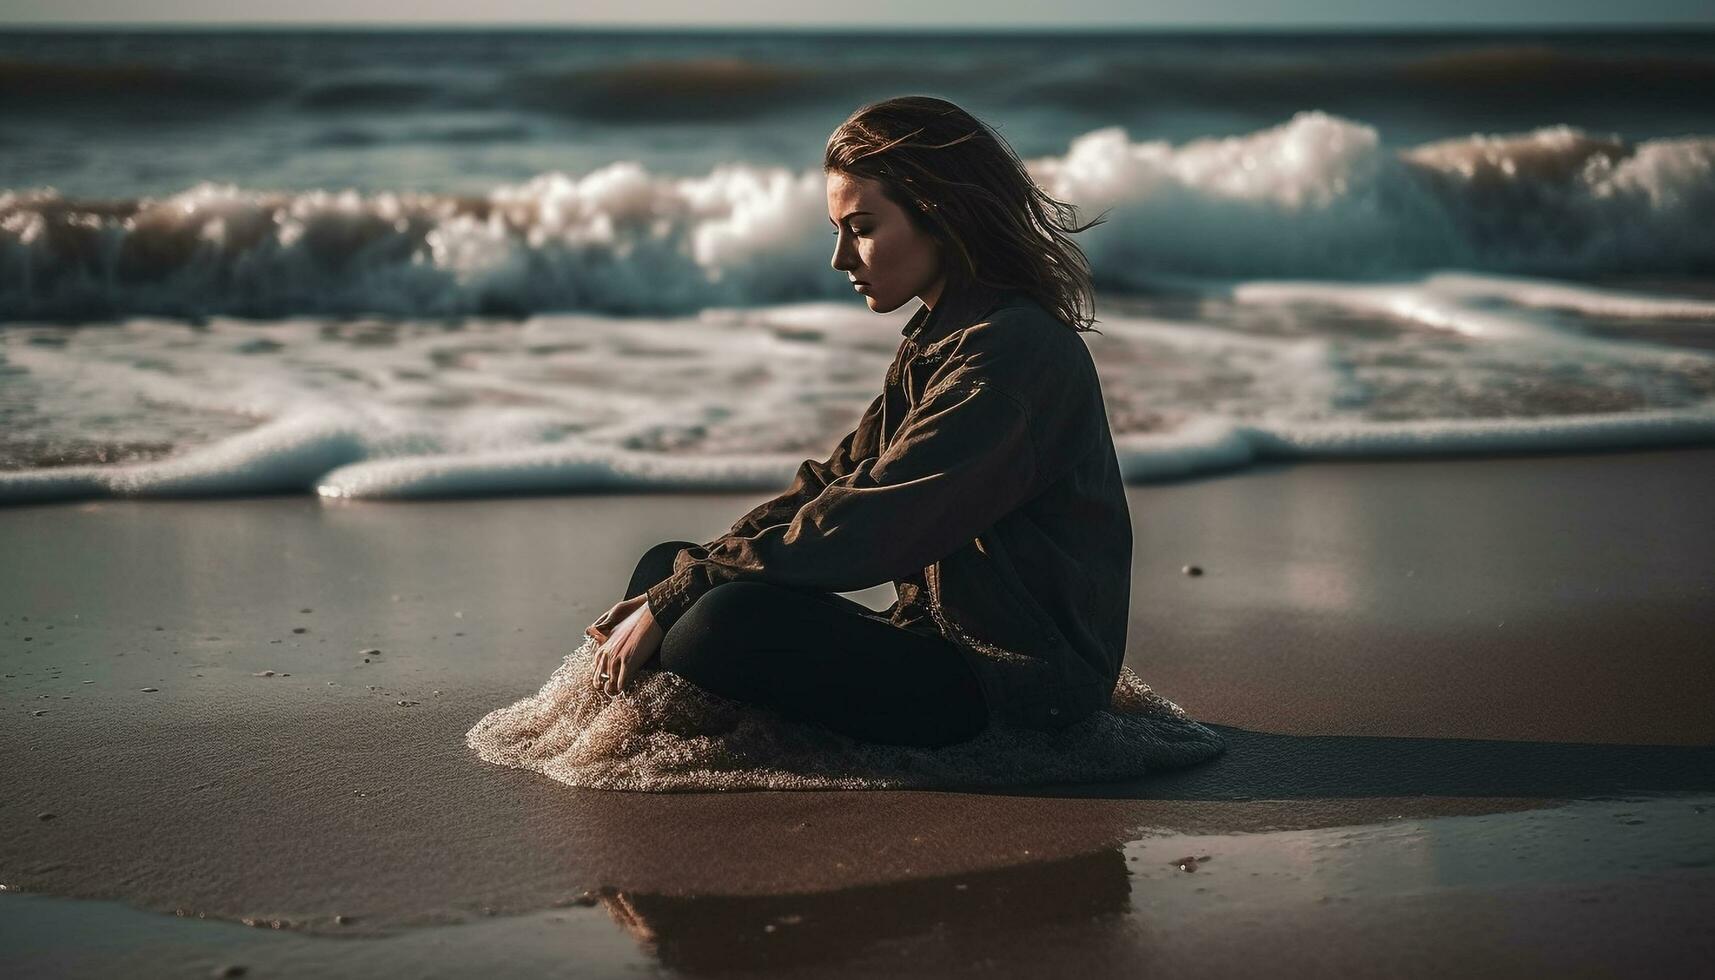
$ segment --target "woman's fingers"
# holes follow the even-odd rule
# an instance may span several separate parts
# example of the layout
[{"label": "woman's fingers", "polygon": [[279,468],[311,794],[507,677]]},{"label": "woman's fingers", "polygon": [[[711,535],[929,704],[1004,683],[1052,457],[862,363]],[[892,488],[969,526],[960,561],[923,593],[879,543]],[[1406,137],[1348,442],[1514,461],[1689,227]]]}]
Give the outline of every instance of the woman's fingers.
[{"label": "woman's fingers", "polygon": [[622,608],[625,604],[625,599],[611,607],[598,617],[596,621],[592,624],[592,628],[605,634],[612,629],[615,624],[623,618]]},{"label": "woman's fingers", "polygon": [[629,604],[630,608],[621,610],[626,615],[614,627],[609,635],[603,637],[597,651],[592,671],[591,686],[610,695],[618,695],[633,678],[636,672],[632,660],[648,659],[638,656],[637,646],[645,639],[639,632],[639,610],[646,608],[645,597],[640,596],[621,605]]},{"label": "woman's fingers", "polygon": [[593,635],[601,642],[606,642],[617,626],[635,612],[638,607],[646,603],[646,596],[641,595],[631,599],[623,600],[605,612],[584,631],[586,635]]},{"label": "woman's fingers", "polygon": [[[611,695],[616,693],[615,679],[619,666],[623,659],[622,648],[626,641],[623,625],[604,646],[605,654],[601,666],[597,672],[597,682],[603,692]],[[604,672],[607,676],[605,678],[601,676]]]},{"label": "woman's fingers", "polygon": [[601,674],[610,672],[607,663],[608,659],[606,643],[597,649],[591,676],[591,687],[597,690],[602,690],[604,682]]}]

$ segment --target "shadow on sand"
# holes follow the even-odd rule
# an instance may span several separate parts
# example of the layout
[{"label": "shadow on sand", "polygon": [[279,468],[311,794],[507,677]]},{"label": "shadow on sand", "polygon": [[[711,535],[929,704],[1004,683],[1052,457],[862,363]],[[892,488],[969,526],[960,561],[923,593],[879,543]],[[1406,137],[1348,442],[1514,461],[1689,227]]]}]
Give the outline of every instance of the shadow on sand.
[{"label": "shadow on sand", "polygon": [[1033,795],[1120,799],[1210,800],[1346,798],[1415,796],[1583,798],[1715,790],[1715,747],[1590,744],[1464,739],[1280,735],[1209,724],[1228,742],[1226,752],[1208,762],[1123,783],[1038,787]]}]

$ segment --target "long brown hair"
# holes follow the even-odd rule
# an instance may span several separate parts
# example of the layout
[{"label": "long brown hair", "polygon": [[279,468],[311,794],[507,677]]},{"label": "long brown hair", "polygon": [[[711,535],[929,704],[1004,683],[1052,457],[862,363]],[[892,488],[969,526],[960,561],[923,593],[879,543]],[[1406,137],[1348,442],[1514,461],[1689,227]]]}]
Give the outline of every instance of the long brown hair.
[{"label": "long brown hair", "polygon": [[1070,236],[1102,222],[1103,217],[1076,227],[1077,208],[1050,197],[1035,183],[1013,148],[987,125],[950,101],[924,96],[905,96],[865,105],[857,110],[831,134],[825,148],[824,171],[877,180],[886,196],[902,207],[916,225],[937,240],[949,264],[948,277],[960,276],[992,287],[1022,290],[1077,331],[1094,331],[1094,294],[1089,260]]}]

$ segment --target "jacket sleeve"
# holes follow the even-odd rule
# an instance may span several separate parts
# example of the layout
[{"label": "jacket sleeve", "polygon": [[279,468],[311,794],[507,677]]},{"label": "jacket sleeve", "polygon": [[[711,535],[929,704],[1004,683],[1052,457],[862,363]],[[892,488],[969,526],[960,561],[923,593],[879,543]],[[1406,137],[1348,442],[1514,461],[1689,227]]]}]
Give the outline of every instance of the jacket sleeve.
[{"label": "jacket sleeve", "polygon": [[851,472],[833,479],[787,521],[762,527],[747,535],[728,535],[709,548],[683,548],[675,557],[672,575],[646,592],[651,612],[665,631],[706,591],[725,582],[751,580],[822,592],[852,592],[915,573],[972,539],[1032,497],[1039,483],[1029,408],[1020,399],[980,378],[958,375],[935,387],[907,416],[883,453],[858,462]]},{"label": "jacket sleeve", "polygon": [[751,536],[771,525],[788,522],[803,505],[821,493],[831,481],[853,472],[862,459],[876,455],[881,412],[885,397],[885,392],[874,400],[864,412],[855,428],[843,438],[826,461],[803,460],[791,484],[782,494],[757,506],[738,520],[727,533],[702,546],[707,549],[715,548],[723,538],[730,536]]}]

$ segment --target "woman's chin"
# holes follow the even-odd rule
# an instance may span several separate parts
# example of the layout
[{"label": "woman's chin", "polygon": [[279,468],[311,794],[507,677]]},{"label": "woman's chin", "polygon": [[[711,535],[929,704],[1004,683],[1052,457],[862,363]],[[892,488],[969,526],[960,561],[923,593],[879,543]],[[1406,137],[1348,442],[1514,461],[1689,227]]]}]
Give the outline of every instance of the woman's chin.
[{"label": "woman's chin", "polygon": [[886,314],[892,312],[899,307],[900,303],[889,304],[870,293],[862,293],[863,299],[871,311],[880,314]]}]

